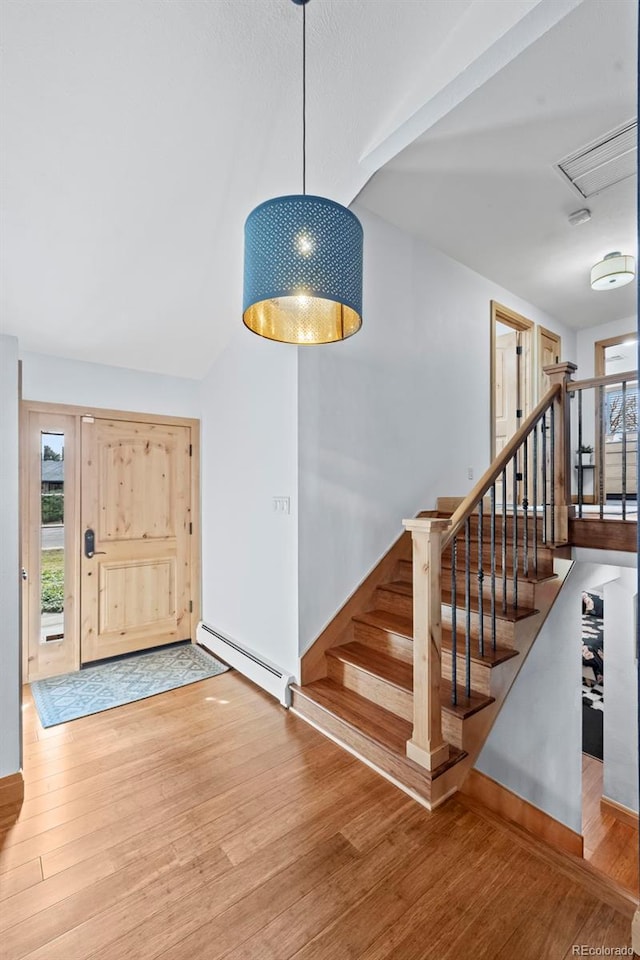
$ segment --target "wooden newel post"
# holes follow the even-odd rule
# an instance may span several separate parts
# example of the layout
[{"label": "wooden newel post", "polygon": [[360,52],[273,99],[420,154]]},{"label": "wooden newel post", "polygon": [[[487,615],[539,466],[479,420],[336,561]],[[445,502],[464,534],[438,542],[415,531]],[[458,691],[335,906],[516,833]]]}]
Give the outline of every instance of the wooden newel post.
[{"label": "wooden newel post", "polygon": [[449,747],[442,737],[440,690],[441,664],[441,539],[449,524],[449,520],[424,518],[403,520],[404,528],[411,532],[413,544],[413,734],[406,747],[407,756],[430,771],[449,759]]},{"label": "wooden newel post", "polygon": [[571,423],[569,396],[567,385],[578,366],[569,360],[543,367],[549,379],[550,385],[561,384],[561,390],[554,403],[554,467],[555,543],[567,543],[569,538],[568,521],[573,509],[571,505],[571,445],[570,441]]}]

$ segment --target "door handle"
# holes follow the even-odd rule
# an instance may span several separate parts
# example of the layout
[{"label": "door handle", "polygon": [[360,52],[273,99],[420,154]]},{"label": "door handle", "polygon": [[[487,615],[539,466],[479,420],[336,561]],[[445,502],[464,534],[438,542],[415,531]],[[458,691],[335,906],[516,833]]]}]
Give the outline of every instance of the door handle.
[{"label": "door handle", "polygon": [[105,555],[106,551],[95,551],[95,534],[93,529],[89,528],[85,531],[84,538],[84,554],[87,559],[91,559],[96,555]]}]

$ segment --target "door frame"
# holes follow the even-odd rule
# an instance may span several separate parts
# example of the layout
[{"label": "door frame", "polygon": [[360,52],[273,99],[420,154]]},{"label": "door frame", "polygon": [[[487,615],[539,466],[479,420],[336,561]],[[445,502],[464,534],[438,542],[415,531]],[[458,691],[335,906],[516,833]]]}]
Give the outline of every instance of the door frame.
[{"label": "door frame", "polygon": [[523,421],[532,410],[533,357],[532,344],[533,330],[535,326],[534,322],[492,299],[490,305],[490,463],[496,458],[496,432],[495,425],[496,403],[496,342],[497,336],[496,327],[499,322],[523,334],[522,373],[522,387]]},{"label": "door frame", "polygon": [[[594,377],[605,376],[605,353],[607,347],[619,345],[630,339],[637,339],[638,335],[636,330],[594,342]],[[631,372],[634,368],[633,367],[627,372]]]},{"label": "door frame", "polygon": [[[606,505],[605,455],[605,451],[601,449],[599,423],[603,413],[598,398],[594,397],[595,418],[594,433],[595,464],[593,486],[594,484],[593,502],[599,503],[601,488],[603,495],[603,499]],[[606,349],[620,344],[630,339],[638,339],[638,330],[633,330],[624,334],[620,334],[600,340],[594,341],[594,377],[604,376],[606,371]]]},{"label": "door frame", "polygon": [[[101,408],[33,401],[22,399],[20,403],[19,425],[20,437],[20,536],[23,566],[28,572],[32,558],[30,554],[30,532],[31,520],[29,508],[29,414],[34,413],[55,416],[75,417],[76,456],[75,460],[73,501],[71,506],[74,528],[73,532],[80,550],[80,528],[81,456],[80,445],[82,417],[184,426],[190,430],[191,455],[190,460],[190,491],[193,532],[190,539],[191,589],[192,610],[189,615],[190,637],[192,643],[196,643],[196,629],[201,616],[201,529],[200,506],[200,423],[198,419]],[[22,611],[22,624],[21,637],[23,677],[28,678],[28,581],[23,581],[21,597]],[[80,664],[80,579],[78,573],[76,601],[74,605],[72,626],[74,638],[75,662]]]}]

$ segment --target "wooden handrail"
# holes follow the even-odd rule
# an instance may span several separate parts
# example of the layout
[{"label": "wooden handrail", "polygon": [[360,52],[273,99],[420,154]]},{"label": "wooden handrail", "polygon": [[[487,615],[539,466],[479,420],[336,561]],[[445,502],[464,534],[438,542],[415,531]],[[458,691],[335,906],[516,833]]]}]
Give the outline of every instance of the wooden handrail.
[{"label": "wooden handrail", "polygon": [[482,477],[452,515],[449,528],[442,540],[443,550],[451,542],[480,501],[498,478],[523,442],[529,435],[544,414],[551,406],[562,390],[561,384],[556,383],[548,391],[500,453]]},{"label": "wooden handrail", "polygon": [[567,384],[567,392],[573,392],[600,386],[605,386],[636,381],[638,380],[638,370],[624,372],[620,374],[614,374],[586,379],[579,381],[572,381]]},{"label": "wooden handrail", "polygon": [[[542,506],[543,544],[565,544],[568,539],[568,520],[571,509],[569,436],[570,428],[569,402],[566,386],[577,366],[567,361],[543,367],[550,385],[547,392],[449,520],[424,516],[402,522],[412,536],[413,563],[413,733],[406,746],[407,757],[432,772],[449,759],[448,745],[444,738],[441,713],[440,684],[442,669],[442,553],[465,523],[464,599],[464,668],[465,672],[464,697],[471,698],[471,641],[472,617],[477,618],[479,654],[484,657],[484,624],[487,619],[492,649],[496,649],[495,495],[491,503],[491,539],[490,609],[484,609],[482,509],[479,513],[477,550],[478,564],[477,604],[472,594],[470,574],[470,516],[497,479],[511,465],[514,486],[511,565],[512,573],[511,599],[507,600],[507,569],[506,522],[502,526],[502,605],[506,613],[508,602],[517,611],[519,563],[516,483],[523,479],[523,570],[526,577],[530,561],[537,573],[537,436],[533,446],[533,473],[528,464],[529,437],[542,419]],[[458,649],[456,549],[451,556],[451,592],[447,594],[451,612],[450,631],[451,697],[454,707],[458,702],[457,663]],[[531,475],[534,488],[533,525],[533,547],[529,550],[528,479]],[[549,444],[549,476],[547,472],[547,439],[544,415],[551,409]],[[503,489],[503,516],[506,520],[507,492]],[[522,473],[516,459],[522,449],[523,453]],[[551,536],[546,535],[550,524]]]}]

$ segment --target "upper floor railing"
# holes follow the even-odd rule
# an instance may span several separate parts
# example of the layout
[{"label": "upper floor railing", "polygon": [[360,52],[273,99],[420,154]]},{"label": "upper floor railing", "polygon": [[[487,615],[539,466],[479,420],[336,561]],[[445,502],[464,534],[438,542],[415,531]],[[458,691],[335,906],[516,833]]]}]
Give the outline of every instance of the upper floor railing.
[{"label": "upper floor railing", "polygon": [[638,376],[637,370],[625,373],[569,382],[566,389],[574,399],[572,434],[576,442],[575,480],[573,484],[576,516],[581,519],[595,516],[600,519],[637,520]]}]

